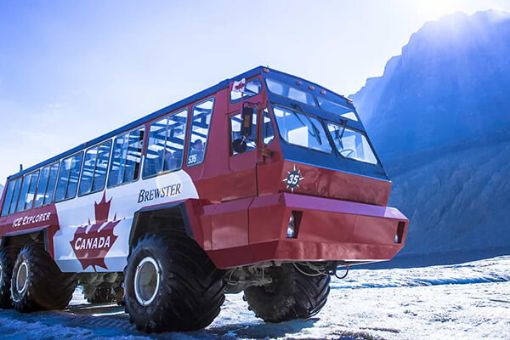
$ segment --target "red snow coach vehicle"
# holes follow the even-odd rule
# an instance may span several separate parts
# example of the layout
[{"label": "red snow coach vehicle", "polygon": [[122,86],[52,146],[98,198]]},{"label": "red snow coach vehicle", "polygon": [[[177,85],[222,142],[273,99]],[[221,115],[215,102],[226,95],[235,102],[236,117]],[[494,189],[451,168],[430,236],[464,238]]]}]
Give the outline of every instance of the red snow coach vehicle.
[{"label": "red snow coach vehicle", "polygon": [[309,81],[264,67],[257,67],[113,131],[9,177],[0,202],[0,305],[4,308],[12,307],[21,312],[66,308],[78,283],[90,302],[122,302],[138,329],[151,332],[201,329],[209,325],[219,313],[225,294],[243,292],[249,307],[263,320],[273,322],[310,317],[320,311],[328,298],[330,277],[340,267],[392,259],[404,245],[409,220],[396,209],[387,207],[391,185],[351,101]]}]

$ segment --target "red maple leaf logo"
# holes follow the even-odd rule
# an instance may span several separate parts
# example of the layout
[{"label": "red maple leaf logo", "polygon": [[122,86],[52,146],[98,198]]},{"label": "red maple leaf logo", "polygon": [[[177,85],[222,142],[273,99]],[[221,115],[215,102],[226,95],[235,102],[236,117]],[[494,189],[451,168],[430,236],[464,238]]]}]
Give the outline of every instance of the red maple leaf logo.
[{"label": "red maple leaf logo", "polygon": [[121,221],[116,219],[116,214],[112,221],[108,221],[111,201],[106,202],[106,194],[104,194],[102,199],[99,203],[95,203],[95,223],[91,225],[90,218],[87,226],[78,227],[75,233],[74,238],[70,243],[84,270],[91,265],[96,271],[96,266],[106,269],[105,258],[115,242],[117,238],[113,233],[115,226]]}]

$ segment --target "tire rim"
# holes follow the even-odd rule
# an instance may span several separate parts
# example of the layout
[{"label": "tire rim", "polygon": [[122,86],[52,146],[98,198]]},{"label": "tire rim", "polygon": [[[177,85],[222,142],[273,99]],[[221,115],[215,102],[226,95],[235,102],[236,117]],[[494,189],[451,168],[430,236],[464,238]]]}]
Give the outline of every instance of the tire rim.
[{"label": "tire rim", "polygon": [[151,257],[145,257],[137,266],[135,275],[134,280],[134,284],[135,296],[139,304],[146,306],[152,303],[156,297],[159,290],[160,282],[160,272],[159,267],[155,259]]},{"label": "tire rim", "polygon": [[16,274],[15,287],[18,293],[19,294],[23,294],[27,287],[28,283],[28,271],[29,273],[28,266],[28,265],[24,260],[20,265]]}]

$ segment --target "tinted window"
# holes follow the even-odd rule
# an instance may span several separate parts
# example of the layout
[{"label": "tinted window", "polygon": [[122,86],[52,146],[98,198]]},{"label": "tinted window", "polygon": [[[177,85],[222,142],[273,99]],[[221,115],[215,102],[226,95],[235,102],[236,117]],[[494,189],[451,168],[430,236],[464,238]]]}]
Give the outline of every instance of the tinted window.
[{"label": "tinted window", "polygon": [[48,185],[48,181],[50,172],[50,167],[48,166],[41,169],[37,188],[37,192],[35,200],[34,205],[35,208],[43,206],[46,190]]},{"label": "tinted window", "polygon": [[60,167],[57,186],[55,197],[55,201],[57,202],[75,197],[77,189],[78,182],[83,154],[84,153],[80,153],[73,156],[69,157],[65,159],[61,162]]},{"label": "tinted window", "polygon": [[272,123],[271,117],[267,108],[263,110],[263,114],[262,136],[264,144],[268,144],[271,143],[274,138],[274,131]]},{"label": "tinted window", "polygon": [[337,114],[345,118],[350,119],[355,121],[359,121],[356,115],[353,110],[348,107],[336,102],[331,101],[322,97],[317,97],[320,106],[323,110],[328,111],[332,113]]},{"label": "tinted window", "polygon": [[246,83],[245,79],[238,81],[234,82],[233,87],[231,91],[231,100],[233,101],[248,97],[254,96],[260,93],[262,87],[261,83],[259,79],[256,78],[251,80]]},{"label": "tinted window", "polygon": [[193,113],[189,149],[187,163],[190,166],[202,163],[204,158],[207,145],[208,136],[213,108],[214,99],[212,98],[193,106]]},{"label": "tinted window", "polygon": [[25,175],[23,179],[23,183],[20,196],[19,197],[16,211],[18,212],[23,211],[31,206],[33,199],[39,172],[38,171],[31,174]]},{"label": "tinted window", "polygon": [[111,141],[108,141],[100,145],[93,147],[87,150],[85,154],[84,162],[80,184],[79,195],[81,195],[102,190],[105,184],[107,171],[108,162],[110,157]]},{"label": "tinted window", "polygon": [[33,174],[30,175],[31,179],[30,180],[30,184],[27,196],[26,195],[25,205],[24,209],[26,210],[32,208],[35,197],[37,186],[38,179],[39,175],[39,171],[38,171]]},{"label": "tinted window", "polygon": [[5,190],[6,190],[5,198],[3,202],[3,206],[1,216],[5,216],[9,213],[9,209],[12,198],[14,193],[14,189],[16,181],[11,180],[8,184]]},{"label": "tinted window", "polygon": [[299,112],[280,107],[275,107],[274,112],[280,133],[283,139],[289,143],[316,150],[327,152],[331,152],[331,146],[329,143],[328,138],[322,124],[315,118]]},{"label": "tinted window", "polygon": [[110,172],[108,180],[108,187],[111,187],[125,183],[131,182],[138,179],[140,169],[141,155],[143,147],[144,128],[140,128],[116,137],[114,143],[112,161],[110,167]]},{"label": "tinted window", "polygon": [[337,124],[332,123],[328,123],[328,129],[335,143],[335,145],[339,153],[344,157],[372,164],[377,164],[377,160],[373,151],[372,150],[366,137],[363,133],[343,127]]},{"label": "tinted window", "polygon": [[182,168],[184,146],[186,133],[187,115],[187,111],[185,110],[164,118],[152,124],[150,128],[149,135],[147,153],[144,163],[143,176],[146,177],[162,172],[176,170]]},{"label": "tinted window", "polygon": [[[244,138],[244,143],[246,143],[246,148],[245,152],[256,149],[256,140],[257,136],[256,131],[257,114],[256,113],[252,115],[252,126],[250,134],[246,137],[241,134],[242,121],[242,117],[240,113],[239,114],[232,116],[230,120],[231,122],[231,141],[233,146],[237,141],[242,141]],[[232,154],[235,155],[241,153],[234,148],[236,147],[232,147]]]},{"label": "tinted window", "polygon": [[52,165],[51,164],[47,188],[46,189],[43,205],[45,205],[49,204],[53,202],[54,198],[55,189],[58,175],[59,164],[57,163]]},{"label": "tinted window", "polygon": [[9,210],[9,214],[15,213],[18,200],[18,198],[20,194],[22,182],[22,178],[18,178],[16,181],[14,188],[14,193],[11,202]]},{"label": "tinted window", "polygon": [[293,100],[298,101],[302,103],[310,105],[315,106],[315,100],[313,95],[309,93],[288,85],[285,83],[279,82],[273,79],[267,78],[266,81],[269,91],[275,94],[286,97]]}]

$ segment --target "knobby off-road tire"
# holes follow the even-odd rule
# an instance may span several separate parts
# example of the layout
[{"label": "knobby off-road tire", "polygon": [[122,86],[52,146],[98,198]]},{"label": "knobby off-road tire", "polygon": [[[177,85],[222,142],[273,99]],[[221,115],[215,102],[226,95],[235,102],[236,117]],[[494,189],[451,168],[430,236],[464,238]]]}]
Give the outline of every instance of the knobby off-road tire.
[{"label": "knobby off-road tire", "polygon": [[196,242],[183,233],[177,232],[163,234],[153,234],[147,235],[140,239],[129,257],[125,273],[124,287],[125,291],[125,307],[130,316],[130,321],[135,323],[138,330],[149,332],[176,331],[186,331],[202,329],[210,324],[219,313],[225,298],[224,294],[225,286],[223,279],[224,273],[216,268],[207,255]]},{"label": "knobby off-road tire", "polygon": [[93,304],[104,303],[109,303],[116,302],[116,296],[115,292],[113,288],[113,284],[107,283],[103,283],[96,287],[94,292],[91,297],[87,298],[88,302]]},{"label": "knobby off-road tire", "polygon": [[61,272],[57,265],[46,251],[42,245],[36,244],[32,244],[23,247],[18,255],[12,271],[11,286],[11,294],[14,308],[20,312],[28,312],[42,310],[62,309],[66,307],[71,299],[77,283],[75,275]]},{"label": "knobby off-road tire", "polygon": [[272,277],[273,281],[270,285],[249,287],[244,292],[244,299],[248,302],[250,310],[254,311],[255,315],[267,322],[279,322],[297,319],[304,319],[312,317],[320,311],[325,304],[330,290],[329,286],[330,280],[329,275],[317,276],[308,276],[299,272],[292,264],[271,268],[269,273]]},{"label": "knobby off-road tire", "polygon": [[11,297],[10,288],[12,272],[13,264],[14,266],[15,255],[14,251],[10,248],[2,248],[0,251],[0,308],[12,308],[12,301]]}]

